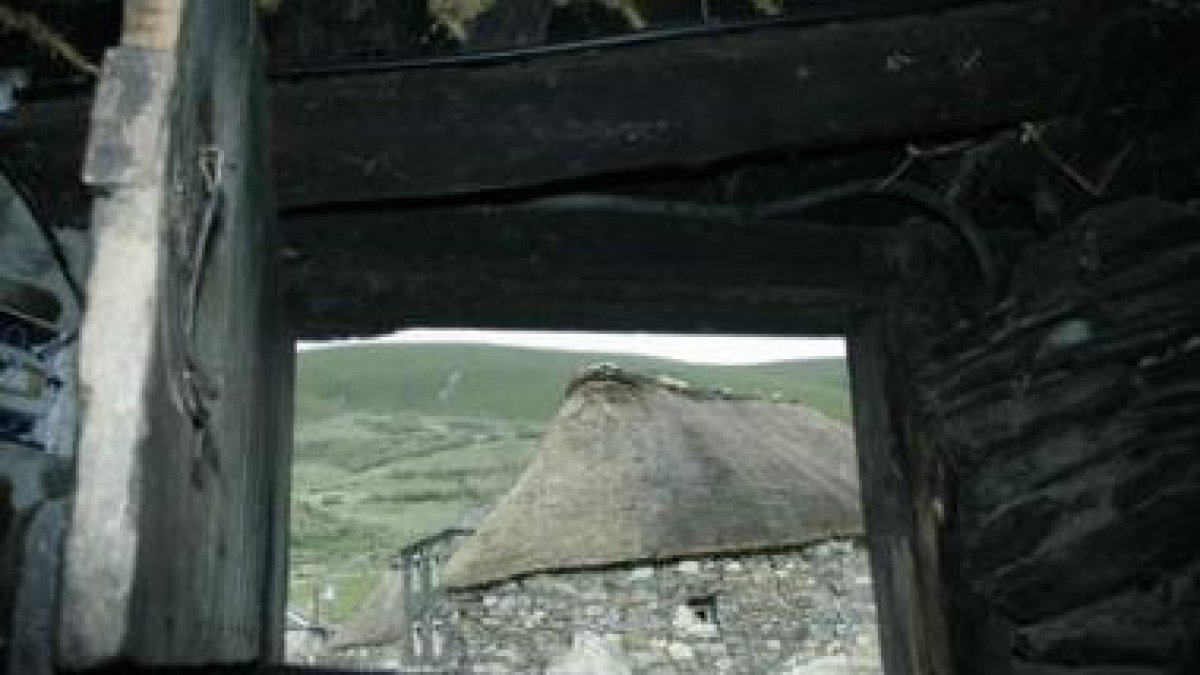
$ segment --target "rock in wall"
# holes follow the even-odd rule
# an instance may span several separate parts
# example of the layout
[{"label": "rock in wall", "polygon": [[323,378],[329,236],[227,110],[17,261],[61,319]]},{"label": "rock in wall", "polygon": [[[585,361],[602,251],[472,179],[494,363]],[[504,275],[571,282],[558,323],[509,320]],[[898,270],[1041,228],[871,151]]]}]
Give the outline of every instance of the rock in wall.
[{"label": "rock in wall", "polygon": [[1200,347],[1200,214],[1193,208],[1141,198],[1092,210],[1064,231],[1028,248],[1017,265],[1007,293],[979,318],[961,321],[932,345],[910,336],[908,355],[916,361],[911,428],[937,452],[939,469],[930,491],[945,515],[942,557],[959,672],[972,674],[1075,673],[1200,673]]}]

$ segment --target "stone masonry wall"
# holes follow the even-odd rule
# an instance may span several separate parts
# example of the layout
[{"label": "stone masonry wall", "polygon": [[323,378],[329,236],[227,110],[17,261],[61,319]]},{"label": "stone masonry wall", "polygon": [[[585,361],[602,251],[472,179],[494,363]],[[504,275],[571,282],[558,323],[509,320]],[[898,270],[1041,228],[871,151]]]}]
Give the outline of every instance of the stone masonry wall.
[{"label": "stone masonry wall", "polygon": [[787,552],[697,559],[597,570],[535,575],[478,591],[457,594],[451,599],[457,611],[456,630],[474,673],[605,673],[879,673],[877,631],[865,546],[854,540],[834,540]]},{"label": "stone masonry wall", "polygon": [[[948,570],[945,597],[953,622],[957,672],[984,675],[1120,674],[1149,675],[1200,673],[1200,415],[1200,212],[1193,206],[1142,198],[1096,208],[1059,233],[1031,246],[1015,267],[1012,282],[990,312],[941,333],[914,379],[920,389],[901,395],[921,405],[908,434],[924,444],[909,448],[909,456],[939,458],[918,505],[944,524],[941,545]],[[908,345],[909,359],[937,330],[919,330]]]}]

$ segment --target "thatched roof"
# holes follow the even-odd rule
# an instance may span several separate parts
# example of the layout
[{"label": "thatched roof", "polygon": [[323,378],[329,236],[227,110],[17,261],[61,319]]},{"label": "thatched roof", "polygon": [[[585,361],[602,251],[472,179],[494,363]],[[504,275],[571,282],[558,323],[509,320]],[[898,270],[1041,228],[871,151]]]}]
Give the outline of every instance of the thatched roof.
[{"label": "thatched roof", "polygon": [[441,579],[448,589],[479,586],[529,573],[795,546],[834,536],[862,532],[856,464],[851,433],[845,425],[803,405],[734,398],[605,369],[575,381],[539,452],[516,485],[451,559]]},{"label": "thatched roof", "polygon": [[[406,573],[404,567],[395,566],[387,571],[368,599],[336,634],[330,646],[333,651],[356,647],[386,644],[408,638],[405,616],[405,592],[404,581]],[[424,552],[431,546],[472,534],[473,530],[467,527],[451,527],[409,543],[400,550],[401,555]],[[473,523],[478,516],[477,510],[471,510],[459,520],[465,525]]]},{"label": "thatched roof", "polygon": [[407,637],[404,610],[404,570],[389,569],[385,572],[382,579],[366,602],[357,610],[346,626],[335,632],[329,648],[334,651],[357,647],[387,644]]}]

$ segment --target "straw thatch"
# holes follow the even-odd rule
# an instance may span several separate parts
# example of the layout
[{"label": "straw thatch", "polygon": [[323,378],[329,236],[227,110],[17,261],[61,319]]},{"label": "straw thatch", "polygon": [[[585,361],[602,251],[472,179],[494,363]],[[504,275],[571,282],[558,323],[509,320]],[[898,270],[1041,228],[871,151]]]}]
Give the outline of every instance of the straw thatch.
[{"label": "straw thatch", "polygon": [[336,631],[329,645],[330,650],[335,651],[358,647],[381,645],[409,638],[407,620],[404,613],[405,603],[404,570],[391,569],[386,571],[370,597],[355,613],[346,626]]},{"label": "straw thatch", "polygon": [[[406,594],[405,581],[407,573],[402,566],[388,570],[369,598],[356,612],[342,629],[337,632],[330,646],[334,651],[355,647],[382,645],[410,638],[410,621],[421,619],[414,612],[418,610],[428,611],[432,608],[428,597],[416,597],[410,592]],[[458,526],[449,528],[410,543],[400,550],[401,558],[413,554],[428,554],[431,547],[438,545],[446,546],[473,533],[472,525],[477,522],[481,515],[477,509],[472,509],[461,517]],[[405,606],[406,598],[416,603],[417,607]]]},{"label": "straw thatch", "polygon": [[732,398],[687,389],[606,369],[576,381],[534,460],[513,489],[451,559],[442,577],[444,586],[453,589],[483,585],[529,573],[795,546],[834,536],[861,533],[858,484],[852,437],[846,426],[802,405]]}]

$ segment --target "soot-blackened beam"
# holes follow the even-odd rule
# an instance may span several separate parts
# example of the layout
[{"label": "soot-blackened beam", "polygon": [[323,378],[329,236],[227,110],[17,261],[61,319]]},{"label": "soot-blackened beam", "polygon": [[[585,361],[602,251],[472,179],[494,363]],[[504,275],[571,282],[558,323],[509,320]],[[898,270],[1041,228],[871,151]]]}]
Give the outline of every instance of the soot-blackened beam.
[{"label": "soot-blackened beam", "polygon": [[[774,29],[716,37],[691,38],[585,53],[570,53],[485,68],[444,68],[330,76],[277,82],[274,90],[276,165],[280,201],[284,207],[431,196],[535,185],[564,179],[666,167],[694,167],[728,158],[778,150],[841,146],[883,139],[962,133],[1082,111],[1082,107],[1141,97],[1125,76],[1104,69],[1114,36],[1139,30],[1115,0],[1030,0],[891,19]],[[1153,40],[1138,42],[1140,58],[1148,59],[1158,47]]]},{"label": "soot-blackened beam", "polygon": [[847,319],[882,298],[887,288],[914,268],[923,249],[913,236],[926,231],[897,227],[836,227],[788,222],[739,224],[679,221],[661,217],[534,213],[499,208],[395,213],[346,213],[288,218],[284,221],[287,293],[295,330],[302,339],[376,334],[413,326],[726,332],[836,333],[844,330]]}]

